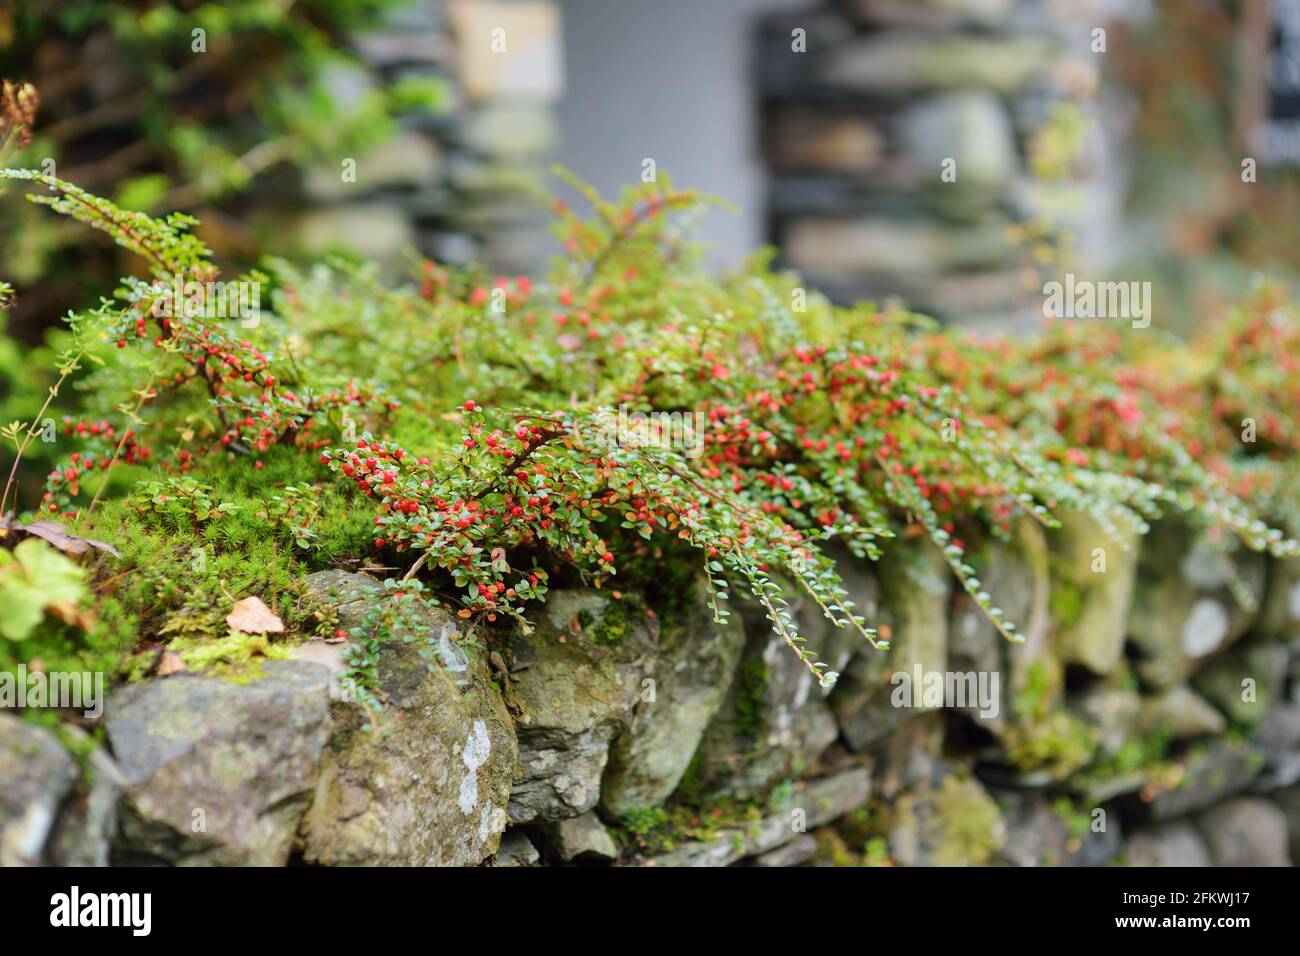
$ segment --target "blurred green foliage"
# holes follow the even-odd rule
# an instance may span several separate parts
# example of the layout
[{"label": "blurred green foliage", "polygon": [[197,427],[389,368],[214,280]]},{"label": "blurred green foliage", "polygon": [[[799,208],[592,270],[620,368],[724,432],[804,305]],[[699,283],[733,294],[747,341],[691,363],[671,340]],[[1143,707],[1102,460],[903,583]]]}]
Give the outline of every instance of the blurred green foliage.
[{"label": "blurred green foliage", "polygon": [[[210,226],[204,237],[223,261],[252,262],[260,252],[251,234],[208,210],[237,211],[234,200],[260,176],[319,159],[350,155],[393,134],[404,114],[441,112],[449,97],[440,76],[407,76],[391,85],[368,74],[350,47],[351,37],[380,25],[385,14],[410,0],[224,0],[220,3],[185,0],[32,0],[0,6],[0,76],[34,84],[42,100],[31,142],[5,162],[70,178],[131,210],[203,209]],[[32,342],[68,308],[84,304],[124,269],[121,263],[87,255],[83,244],[73,269],[70,245],[85,237],[12,198],[0,201],[0,275],[18,288],[15,330]]]}]

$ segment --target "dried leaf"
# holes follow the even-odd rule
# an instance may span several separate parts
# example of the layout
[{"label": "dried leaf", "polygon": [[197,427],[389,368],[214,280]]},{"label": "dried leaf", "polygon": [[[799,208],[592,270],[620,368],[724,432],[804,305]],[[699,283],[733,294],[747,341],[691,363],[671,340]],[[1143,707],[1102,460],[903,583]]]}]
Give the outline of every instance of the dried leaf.
[{"label": "dried leaf", "polygon": [[285,630],[282,620],[258,597],[249,596],[236,603],[231,612],[226,618],[226,622],[235,630],[252,634],[281,633]]},{"label": "dried leaf", "polygon": [[179,654],[171,650],[164,650],[156,668],[156,674],[161,677],[165,677],[178,673],[186,671],[187,667]]},{"label": "dried leaf", "polygon": [[65,601],[51,604],[45,608],[46,612],[61,622],[88,632],[94,627],[96,618],[91,611],[81,609],[74,603]]},{"label": "dried leaf", "polygon": [[29,535],[41,538],[59,550],[69,554],[78,555],[84,554],[91,546],[120,558],[120,553],[111,545],[104,542],[91,539],[85,539],[70,533],[59,523],[46,520],[40,520],[27,525],[15,524],[15,528]]}]

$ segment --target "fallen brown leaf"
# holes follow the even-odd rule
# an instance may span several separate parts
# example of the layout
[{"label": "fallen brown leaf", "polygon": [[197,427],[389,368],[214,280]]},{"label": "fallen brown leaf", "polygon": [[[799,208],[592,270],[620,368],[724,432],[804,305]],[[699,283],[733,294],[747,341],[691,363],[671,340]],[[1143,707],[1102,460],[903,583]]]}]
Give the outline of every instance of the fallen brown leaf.
[{"label": "fallen brown leaf", "polygon": [[171,650],[165,650],[160,657],[156,670],[156,674],[161,677],[166,677],[176,673],[184,672],[188,669],[179,654]]},{"label": "fallen brown leaf", "polygon": [[258,597],[251,596],[238,601],[225,621],[235,630],[252,634],[281,633],[285,630],[282,620]]},{"label": "fallen brown leaf", "polygon": [[59,602],[46,607],[46,611],[52,616],[66,624],[87,632],[93,628],[96,620],[92,612],[80,609],[76,605],[69,602]]},{"label": "fallen brown leaf", "polygon": [[120,553],[111,545],[101,541],[87,539],[71,534],[59,523],[46,520],[40,520],[27,525],[15,524],[14,528],[26,534],[42,538],[59,550],[69,554],[78,555],[83,554],[92,547],[106,552],[120,558]]}]

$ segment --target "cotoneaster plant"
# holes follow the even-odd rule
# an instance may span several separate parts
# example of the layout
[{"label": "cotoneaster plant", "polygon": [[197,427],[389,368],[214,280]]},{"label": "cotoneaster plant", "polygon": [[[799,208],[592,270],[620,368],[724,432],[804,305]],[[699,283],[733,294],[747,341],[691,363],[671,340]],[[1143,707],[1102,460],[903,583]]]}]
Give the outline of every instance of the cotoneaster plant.
[{"label": "cotoneaster plant", "polygon": [[[281,262],[235,281],[265,284],[271,306],[249,330],[199,310],[157,315],[156,303],[176,277],[210,283],[219,275],[185,217],[157,219],[119,209],[64,182],[25,170],[2,174],[46,187],[32,198],[105,231],[149,263],[150,277],[126,279],[113,300],[70,319],[79,350],[76,377],[82,408],[68,425],[79,446],[49,476],[42,511],[79,526],[111,483],[122,493],[160,473],[193,478],[273,464],[284,485],[299,489],[332,477],[371,510],[370,560],[475,620],[526,619],[556,573],[611,587],[620,568],[669,542],[696,550],[719,619],[735,587],[762,605],[775,630],[823,685],[836,680],[805,643],[786,607],[792,588],[810,596],[830,620],[879,647],[887,646],[849,600],[826,549],[838,542],[860,557],[888,560],[890,538],[921,529],[938,547],[963,586],[1008,640],[1020,639],[965,558],[974,536],[1008,533],[1018,515],[1055,527],[1059,508],[1086,512],[1106,527],[1144,528],[1165,508],[1184,510],[1255,549],[1293,556],[1300,547],[1257,517],[1243,500],[1204,487],[1194,457],[1132,391],[1145,372],[1110,352],[1103,382],[1056,333],[1018,345],[960,341],[895,304],[837,308],[757,257],[742,270],[719,277],[704,269],[686,228],[708,199],[663,181],[630,189],[614,204],[575,183],[595,211],[585,220],[557,202],[558,232],[565,251],[544,280],[497,278],[422,261],[415,284],[390,290],[367,267],[320,266],[304,271]],[[674,415],[659,432],[626,424],[637,414]],[[1199,397],[1208,383],[1195,375],[1178,380]]]}]

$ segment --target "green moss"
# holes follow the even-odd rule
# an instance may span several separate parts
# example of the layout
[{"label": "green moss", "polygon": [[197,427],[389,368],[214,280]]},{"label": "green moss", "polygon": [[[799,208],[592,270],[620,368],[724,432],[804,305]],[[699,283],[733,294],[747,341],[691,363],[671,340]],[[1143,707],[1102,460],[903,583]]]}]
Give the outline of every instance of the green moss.
[{"label": "green moss", "polygon": [[[143,644],[166,644],[185,649],[187,664],[193,668],[219,664],[229,669],[251,656],[270,656],[314,632],[322,623],[303,600],[302,578],[345,555],[361,553],[368,545],[370,531],[364,515],[359,514],[348,488],[320,473],[318,465],[291,449],[273,448],[265,455],[266,468],[254,471],[246,461],[213,461],[202,480],[174,477],[144,481],[122,498],[107,498],[68,526],[71,533],[111,544],[121,557],[93,550],[84,559],[97,600],[94,614],[83,630],[50,619],[26,642],[0,642],[0,669],[39,659],[48,670],[93,670],[126,679],[143,677],[156,658],[156,652],[136,653]],[[259,596],[285,623],[286,633],[267,643],[270,654],[248,654],[232,641],[224,619],[235,601],[251,595]]]},{"label": "green moss", "polygon": [[271,642],[266,636],[231,632],[226,637],[214,640],[189,638],[172,641],[171,649],[177,652],[189,670],[206,672],[218,677],[240,683],[261,678],[261,662],[270,659],[283,659],[289,656],[287,648]]},{"label": "green moss", "polygon": [[1147,734],[1133,737],[1125,741],[1114,755],[1090,766],[1071,779],[1071,788],[1078,793],[1089,794],[1112,783],[1116,780],[1138,776],[1146,780],[1158,779],[1167,775],[1174,765],[1170,762],[1170,752],[1174,742],[1173,732],[1162,728]]},{"label": "green moss", "polygon": [[736,676],[735,720],[734,725],[737,735],[747,740],[756,740],[762,732],[766,710],[764,700],[770,679],[767,667],[762,658],[751,658],[741,663]]},{"label": "green moss", "polygon": [[577,618],[580,628],[597,646],[615,646],[631,633],[637,624],[636,615],[645,613],[639,601],[625,595],[622,599],[610,599],[598,616],[585,609],[578,611]]},{"label": "green moss", "polygon": [[1065,826],[1070,836],[1076,840],[1080,840],[1087,836],[1091,829],[1091,816],[1087,811],[1079,810],[1068,798],[1063,796],[1057,799],[1053,805],[1052,810]]},{"label": "green moss", "polygon": [[618,822],[618,827],[638,837],[642,837],[659,828],[666,826],[669,821],[668,813],[661,807],[641,807],[629,809],[621,815]]},{"label": "green moss", "polygon": [[945,778],[935,794],[935,812],[941,824],[939,841],[935,849],[934,863],[941,866],[968,865],[988,865],[1002,845],[1004,825],[996,805],[974,782],[952,775]]},{"label": "green moss", "polygon": [[1064,711],[1053,711],[1043,718],[1030,722],[1018,723],[1009,728],[1005,740],[1005,749],[1013,764],[1025,771],[1045,770],[1058,778],[1066,776],[1088,762],[1094,753],[1096,744],[1087,726],[1081,721]]},{"label": "green moss", "polygon": [[1054,698],[1059,691],[1059,679],[1041,659],[1030,664],[1026,670],[1025,684],[1013,700],[1013,711],[1016,717],[1026,721],[1041,720],[1047,716]]},{"label": "green moss", "polygon": [[1059,630],[1066,630],[1073,628],[1082,619],[1084,600],[1082,592],[1066,578],[1059,575],[1053,577],[1049,601],[1050,616]]},{"label": "green moss", "polygon": [[681,803],[662,808],[642,808],[620,818],[615,828],[624,844],[633,846],[643,855],[653,855],[670,851],[684,842],[710,841],[732,830],[731,838],[743,841],[746,832],[753,833],[765,816],[767,809],[765,800],[739,800],[731,798],[719,798],[702,807]]}]

